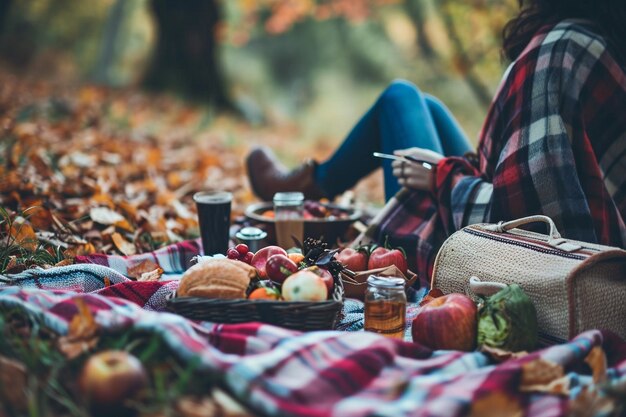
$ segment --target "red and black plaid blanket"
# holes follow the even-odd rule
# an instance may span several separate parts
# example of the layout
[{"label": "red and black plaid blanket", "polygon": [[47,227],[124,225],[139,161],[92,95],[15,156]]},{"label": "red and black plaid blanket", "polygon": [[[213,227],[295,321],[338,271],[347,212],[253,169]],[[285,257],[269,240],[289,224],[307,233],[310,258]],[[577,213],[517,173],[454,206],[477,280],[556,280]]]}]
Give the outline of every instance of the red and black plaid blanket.
[{"label": "red and black plaid blanket", "polygon": [[[10,277],[0,275],[0,308],[23,311],[41,317],[48,328],[60,335],[67,334],[69,322],[80,311],[76,299],[82,299],[103,331],[109,334],[135,329],[158,335],[182,360],[197,363],[199,368],[216,375],[241,402],[257,413],[274,416],[478,416],[493,415],[566,416],[582,410],[591,415],[601,415],[621,401],[626,405],[626,342],[611,334],[594,330],[584,333],[568,343],[551,347],[500,363],[492,355],[479,352],[433,351],[416,344],[386,338],[373,333],[332,331],[301,333],[258,323],[231,325],[192,322],[180,316],[163,311],[164,295],[177,286],[177,281],[143,282],[130,281],[121,271],[145,258],[156,259],[170,277],[185,270],[185,261],[197,253],[197,242],[187,242],[153,253],[128,258],[98,256],[98,263],[31,271]],[[102,264],[116,265],[116,270]],[[105,288],[104,280],[112,284]]]}]

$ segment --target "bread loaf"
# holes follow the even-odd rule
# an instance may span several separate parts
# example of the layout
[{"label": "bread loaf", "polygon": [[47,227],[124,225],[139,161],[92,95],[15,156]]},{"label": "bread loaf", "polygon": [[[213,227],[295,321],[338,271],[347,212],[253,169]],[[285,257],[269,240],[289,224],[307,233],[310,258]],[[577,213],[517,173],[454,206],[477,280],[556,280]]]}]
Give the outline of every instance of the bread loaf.
[{"label": "bread loaf", "polygon": [[250,283],[250,281],[256,274],[256,269],[253,267],[240,261],[227,259],[212,260],[205,261],[195,265],[186,271],[181,279],[177,292],[177,296],[192,296],[212,298],[226,298],[230,299],[239,298],[245,298],[245,293]]}]

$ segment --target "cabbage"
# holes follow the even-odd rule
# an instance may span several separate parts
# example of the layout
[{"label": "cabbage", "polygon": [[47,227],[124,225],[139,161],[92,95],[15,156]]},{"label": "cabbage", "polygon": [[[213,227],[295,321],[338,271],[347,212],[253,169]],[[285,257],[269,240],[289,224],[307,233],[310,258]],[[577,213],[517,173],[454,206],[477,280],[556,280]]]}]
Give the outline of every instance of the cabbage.
[{"label": "cabbage", "polygon": [[506,287],[484,300],[478,311],[478,345],[493,347],[513,352],[524,351],[530,351],[536,346],[538,337],[538,330],[536,310],[534,305],[530,299],[516,283]]}]

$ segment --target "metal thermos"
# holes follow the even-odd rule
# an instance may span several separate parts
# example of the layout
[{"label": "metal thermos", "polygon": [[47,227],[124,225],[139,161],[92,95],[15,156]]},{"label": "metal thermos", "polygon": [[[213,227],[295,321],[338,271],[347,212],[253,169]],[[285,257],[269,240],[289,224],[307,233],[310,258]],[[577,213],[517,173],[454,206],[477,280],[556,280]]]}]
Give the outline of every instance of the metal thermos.
[{"label": "metal thermos", "polygon": [[257,227],[245,227],[235,234],[235,236],[239,243],[243,243],[246,244],[251,252],[255,252],[265,246],[265,239],[268,233]]}]

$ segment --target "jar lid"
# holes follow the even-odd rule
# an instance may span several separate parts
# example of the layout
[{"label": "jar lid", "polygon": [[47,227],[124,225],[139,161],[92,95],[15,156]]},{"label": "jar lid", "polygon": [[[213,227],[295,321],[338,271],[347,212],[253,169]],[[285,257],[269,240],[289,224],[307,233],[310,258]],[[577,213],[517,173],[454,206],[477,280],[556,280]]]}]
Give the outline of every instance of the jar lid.
[{"label": "jar lid", "polygon": [[301,192],[279,192],[274,194],[273,199],[274,204],[281,204],[285,205],[292,204],[298,204],[304,201],[304,194]]},{"label": "jar lid", "polygon": [[405,279],[398,277],[387,277],[372,275],[370,275],[367,280],[368,286],[372,286],[384,288],[404,288],[405,283]]},{"label": "jar lid", "polygon": [[262,240],[267,236],[267,232],[266,232],[259,228],[255,227],[245,227],[235,234],[237,238],[243,240]]}]

